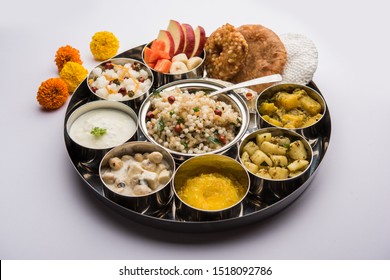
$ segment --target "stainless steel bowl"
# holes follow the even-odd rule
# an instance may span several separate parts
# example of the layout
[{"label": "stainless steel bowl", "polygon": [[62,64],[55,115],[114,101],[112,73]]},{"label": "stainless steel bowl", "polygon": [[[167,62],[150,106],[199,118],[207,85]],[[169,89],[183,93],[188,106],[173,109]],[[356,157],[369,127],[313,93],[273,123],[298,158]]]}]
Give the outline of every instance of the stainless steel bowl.
[{"label": "stainless steel bowl", "polygon": [[[104,187],[104,195],[111,200],[120,205],[139,213],[155,216],[163,215],[169,209],[173,194],[170,184],[175,170],[175,163],[173,158],[165,149],[148,142],[134,141],[136,142],[129,142],[114,148],[105,155],[102,160],[99,167],[99,175]],[[171,172],[171,176],[168,182],[161,188],[149,194],[133,196],[121,194],[110,189],[109,186],[104,183],[102,177],[109,164],[108,162],[110,158],[117,157],[121,158],[124,155],[129,155],[133,156],[137,153],[149,153],[157,151],[163,155],[163,159],[168,163]]]},{"label": "stainless steel bowl", "polygon": [[[69,132],[74,122],[85,113],[95,110],[104,109],[109,109],[118,110],[123,112],[129,115],[135,122],[135,126],[134,133],[124,142],[133,141],[137,139],[138,122],[136,113],[128,106],[119,102],[109,101],[105,101],[101,100],[87,103],[79,107],[72,112],[67,120],[66,125],[66,139],[69,144],[70,149],[74,150],[78,157],[78,160],[83,167],[88,168],[93,170],[97,170],[101,159],[108,151],[115,146],[109,146],[102,148],[92,148],[79,142],[77,142],[71,137]],[[123,143],[118,143],[118,145],[122,144]],[[86,133],[90,133],[88,130]]]},{"label": "stainless steel bowl", "polygon": [[[129,58],[112,58],[101,63],[93,69],[100,67],[100,68],[104,68],[104,66],[107,62],[111,62],[120,65],[124,65],[128,63],[135,63],[133,62],[139,63],[142,67],[149,75],[151,80],[151,84],[142,94],[135,97],[127,97],[124,99],[116,102],[121,102],[131,107],[134,111],[138,113],[138,111],[142,103],[146,98],[151,91],[151,89],[154,83],[154,76],[152,72],[149,67],[148,67],[142,62],[138,60]],[[87,80],[87,84],[95,100],[106,100],[110,101],[110,100],[100,96],[96,94],[92,88],[90,87],[90,83],[88,82],[91,78],[93,70],[89,74]]]},{"label": "stainless steel bowl", "polygon": [[[242,202],[248,193],[250,184],[250,179],[248,173],[239,162],[229,157],[222,155],[202,155],[191,159],[190,159],[181,164],[176,171],[172,184],[175,196],[175,217],[177,220],[194,221],[205,221],[218,220],[237,217],[242,214]],[[238,202],[231,206],[220,210],[204,210],[192,206],[183,201],[179,194],[180,189],[184,186],[187,179],[203,174],[213,173],[214,172],[230,177],[231,176],[241,184],[246,190],[245,194]]]},{"label": "stainless steel bowl", "polygon": [[[235,138],[229,143],[219,149],[204,154],[223,154],[228,152],[232,148],[236,146],[238,142],[245,134],[248,128],[250,119],[249,115],[249,111],[245,101],[237,93],[230,91],[226,94],[219,94],[217,99],[223,101],[232,105],[236,111],[240,114],[242,121],[241,126],[237,132]],[[212,81],[201,79],[189,79],[173,82],[157,89],[158,91],[171,90],[177,87],[183,90],[187,90],[191,93],[201,90],[206,92],[215,90],[225,87],[219,83]],[[153,95],[149,95],[140,108],[138,119],[140,129],[147,139],[149,141],[162,147],[148,132],[146,125],[147,114],[150,109]],[[169,149],[168,150],[179,163],[200,154],[193,154],[183,153]]]},{"label": "stainless steel bowl", "polygon": [[[259,196],[272,194],[279,199],[285,197],[293,192],[308,180],[310,176],[310,168],[313,162],[313,151],[308,141],[301,135],[293,131],[287,129],[272,127],[265,128],[254,131],[245,137],[242,141],[239,148],[239,160],[250,175],[251,183],[250,192]],[[285,136],[289,137],[291,141],[299,140],[303,143],[307,153],[307,159],[309,164],[302,173],[294,177],[285,179],[269,179],[261,177],[253,173],[246,168],[242,159],[243,149],[248,142],[252,141],[256,142],[256,136],[257,134],[270,132],[274,136]]]},{"label": "stainless steel bowl", "polygon": [[315,123],[311,125],[306,127],[296,128],[289,129],[294,131],[302,135],[310,141],[317,139],[319,135],[324,128],[324,117],[326,113],[327,107],[325,101],[320,93],[313,89],[307,86],[296,84],[278,84],[269,87],[259,94],[256,101],[257,123],[259,128],[270,127],[277,127],[267,121],[266,121],[260,113],[259,108],[260,104],[266,100],[270,99],[276,95],[280,91],[292,93],[294,89],[300,88],[305,90],[309,96],[315,100],[321,105],[322,109],[321,113],[322,117]]},{"label": "stainless steel bowl", "polygon": [[[206,54],[204,50],[200,57],[203,59],[202,63],[195,68],[187,72],[179,74],[175,74],[163,73],[153,70],[155,69],[150,68],[152,73],[153,73],[155,78],[154,81],[154,86],[155,88],[172,82],[187,79],[193,79],[200,78],[204,77],[204,63]],[[145,47],[150,47],[152,43],[146,44],[142,51],[142,56],[143,62],[146,66],[146,63],[143,58],[144,58],[144,53]]]}]

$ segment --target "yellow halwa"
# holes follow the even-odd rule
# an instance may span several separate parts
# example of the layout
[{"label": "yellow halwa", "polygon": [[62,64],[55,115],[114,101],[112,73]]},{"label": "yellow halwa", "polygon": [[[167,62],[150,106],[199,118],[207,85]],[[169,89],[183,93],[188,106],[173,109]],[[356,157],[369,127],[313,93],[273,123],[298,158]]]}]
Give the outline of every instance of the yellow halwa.
[{"label": "yellow halwa", "polygon": [[232,178],[229,178],[218,173],[211,173],[209,174],[204,174],[188,179],[184,185],[178,192],[178,194],[182,200],[193,207],[204,210],[217,210],[224,209],[233,205],[240,201],[245,194],[245,188],[236,180]]}]

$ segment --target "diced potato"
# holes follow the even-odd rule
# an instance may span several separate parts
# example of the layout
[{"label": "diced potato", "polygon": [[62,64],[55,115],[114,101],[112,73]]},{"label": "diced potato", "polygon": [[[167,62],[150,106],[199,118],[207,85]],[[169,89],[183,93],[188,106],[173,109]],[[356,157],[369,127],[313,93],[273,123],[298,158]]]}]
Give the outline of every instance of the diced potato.
[{"label": "diced potato", "polygon": [[259,166],[265,163],[269,166],[272,166],[273,164],[272,160],[262,151],[261,150],[257,150],[250,158],[252,162]]},{"label": "diced potato", "polygon": [[253,163],[248,161],[249,162],[244,162],[244,166],[251,172],[255,174],[258,172],[259,168],[256,164]]},{"label": "diced potato", "polygon": [[158,176],[155,172],[151,172],[146,170],[145,169],[140,178],[140,179],[145,181],[147,184],[149,188],[153,189],[153,190],[157,188],[159,184],[158,183]]},{"label": "diced potato", "polygon": [[307,119],[303,126],[306,127],[311,125],[317,122],[322,116],[321,114],[318,114],[314,116],[309,118],[310,119]]},{"label": "diced potato", "polygon": [[139,174],[140,174],[144,171],[143,170],[140,165],[136,164],[131,164],[129,167],[128,171],[127,172],[128,176]]},{"label": "diced potato", "polygon": [[288,155],[291,159],[296,160],[300,160],[307,159],[307,153],[306,149],[304,145],[300,140],[296,140],[290,144],[290,148],[288,152]]},{"label": "diced potato", "polygon": [[286,156],[280,155],[271,155],[270,157],[272,161],[274,166],[285,167],[288,165],[288,160]]},{"label": "diced potato", "polygon": [[309,164],[310,163],[306,160],[295,160],[287,166],[288,170],[290,170],[290,172],[303,171]]},{"label": "diced potato", "polygon": [[272,137],[272,134],[270,133],[261,133],[256,135],[256,142],[259,147],[261,146],[262,142],[267,141],[271,141]]},{"label": "diced potato", "polygon": [[287,150],[286,148],[278,145],[267,141],[264,141],[261,145],[260,147],[263,152],[269,155],[285,155]]},{"label": "diced potato", "polygon": [[250,162],[250,157],[248,153],[249,152],[244,151],[241,156],[241,159],[243,163],[246,162]]},{"label": "diced potato", "polygon": [[282,117],[282,122],[286,128],[295,128],[302,127],[305,117],[304,115],[285,114]]},{"label": "diced potato", "polygon": [[300,106],[305,110],[312,116],[321,113],[322,109],[321,105],[315,100],[309,96],[307,95],[305,95],[301,97],[300,102]]},{"label": "diced potato", "polygon": [[169,182],[170,176],[170,171],[166,169],[162,171],[161,171],[159,175],[158,176],[158,182],[163,185],[164,185]]},{"label": "diced potato", "polygon": [[268,179],[272,179],[271,175],[268,173],[267,169],[260,169],[256,174],[257,176]]},{"label": "diced potato", "polygon": [[263,102],[259,107],[259,110],[260,114],[265,115],[271,115],[277,111],[278,109],[275,105],[274,103]]},{"label": "diced potato", "polygon": [[269,117],[271,116],[265,115],[263,116],[264,120],[265,120],[271,124],[272,124],[279,127],[283,127],[283,123],[279,121],[274,118]]},{"label": "diced potato", "polygon": [[141,178],[141,175],[139,174],[128,174],[128,175],[125,179],[125,184],[133,188],[135,185],[136,187],[137,183],[138,185]]},{"label": "diced potato", "polygon": [[288,169],[280,167],[270,167],[268,171],[272,178],[275,179],[284,179],[288,178],[289,171],[288,170]]},{"label": "diced potato", "polygon": [[250,155],[248,156],[252,156],[255,152],[255,151],[259,150],[259,146],[255,143],[252,141],[250,141],[244,146],[243,151],[247,152]]},{"label": "diced potato", "polygon": [[167,169],[170,169],[166,162],[164,161],[163,161],[159,164],[158,164],[155,172],[157,173],[161,173],[163,171]]},{"label": "diced potato", "polygon": [[288,137],[280,136],[278,137],[273,137],[273,138],[277,143],[279,145],[285,147],[289,147],[289,146],[291,142],[291,141]]},{"label": "diced potato", "polygon": [[287,111],[290,110],[294,109],[299,107],[300,103],[299,104],[300,94],[299,94],[294,93],[290,94],[286,92],[280,92],[276,94],[276,99],[278,103],[279,104],[284,107]]}]

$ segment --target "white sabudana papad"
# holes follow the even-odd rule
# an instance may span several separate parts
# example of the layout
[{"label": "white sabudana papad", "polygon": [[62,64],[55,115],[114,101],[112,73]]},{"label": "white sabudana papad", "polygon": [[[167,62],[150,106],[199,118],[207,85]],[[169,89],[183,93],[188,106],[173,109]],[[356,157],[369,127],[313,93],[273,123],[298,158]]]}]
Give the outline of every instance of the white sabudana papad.
[{"label": "white sabudana papad", "polygon": [[284,44],[287,51],[287,59],[282,75],[282,83],[293,83],[305,85],[309,83],[312,79],[317,68],[318,62],[318,52],[316,47],[312,40],[305,36],[306,35],[298,34],[287,33],[279,36],[281,40]]}]

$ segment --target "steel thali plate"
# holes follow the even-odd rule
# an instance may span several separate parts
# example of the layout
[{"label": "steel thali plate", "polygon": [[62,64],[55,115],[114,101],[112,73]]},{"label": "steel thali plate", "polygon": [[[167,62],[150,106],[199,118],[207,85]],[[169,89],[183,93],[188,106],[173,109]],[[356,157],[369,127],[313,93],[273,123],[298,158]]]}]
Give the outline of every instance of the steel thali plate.
[{"label": "steel thali plate", "polygon": [[[241,213],[238,217],[213,221],[184,221],[175,216],[174,202],[166,211],[161,213],[157,216],[151,216],[133,211],[118,204],[105,197],[103,188],[103,184],[100,179],[98,172],[87,167],[80,162],[78,154],[71,148],[69,136],[67,135],[66,128],[67,120],[72,112],[82,105],[91,101],[91,94],[87,85],[87,78],[78,87],[73,94],[68,105],[65,116],[64,131],[65,143],[69,157],[77,173],[84,181],[86,186],[106,205],[110,208],[136,222],[160,229],[182,232],[205,232],[218,231],[242,226],[258,222],[279,212],[295,201],[307,188],[311,183],[316,174],[329,146],[331,131],[331,121],[329,108],[326,109],[321,133],[316,140],[311,144],[314,154],[313,163],[311,166],[309,179],[305,182],[297,189],[289,195],[281,199],[278,199],[271,195],[264,194],[261,198],[250,195],[243,201]],[[143,45],[130,49],[116,56],[117,57],[125,57],[141,60]],[[311,81],[307,86],[311,87],[321,93],[317,86]],[[253,119],[257,116],[251,113],[251,124],[256,123]],[[230,153],[237,153],[237,147],[231,149]],[[145,140],[144,136],[140,135],[138,140]]]}]

